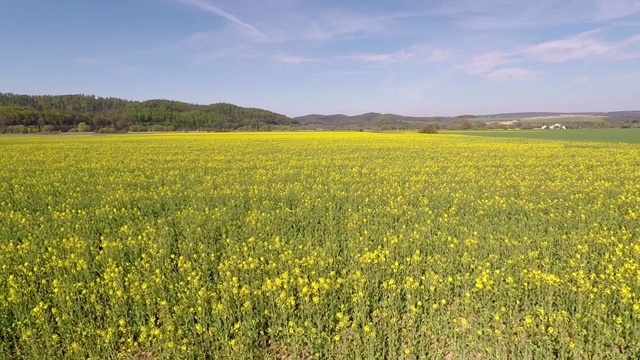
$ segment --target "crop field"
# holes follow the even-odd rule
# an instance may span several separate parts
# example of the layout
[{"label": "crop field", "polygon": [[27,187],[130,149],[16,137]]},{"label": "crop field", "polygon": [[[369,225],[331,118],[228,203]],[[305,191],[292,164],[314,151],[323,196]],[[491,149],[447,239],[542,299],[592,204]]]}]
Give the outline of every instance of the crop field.
[{"label": "crop field", "polygon": [[640,359],[640,143],[610,143],[476,137],[449,134],[302,133],[226,133],[214,134],[0,137],[0,358],[67,359],[342,359]]},{"label": "crop field", "polygon": [[571,123],[578,122],[582,123],[587,122],[603,122],[603,117],[596,117],[598,116],[591,117],[585,116],[581,116],[569,117],[563,116],[561,117],[547,117],[529,118],[525,118],[519,119],[524,123],[532,123],[549,124],[553,124],[558,122],[563,123]]},{"label": "crop field", "polygon": [[475,136],[502,138],[516,138],[565,141],[600,142],[640,143],[640,128],[631,128],[627,129],[621,128],[612,128],[608,129],[580,129],[558,130],[505,130],[461,131],[452,131],[453,134],[461,134]]},{"label": "crop field", "polygon": [[527,123],[553,124],[558,122],[563,123],[588,122],[603,122],[603,116],[560,116],[556,117],[550,116],[543,116],[541,117],[512,117],[508,118],[492,117],[476,117],[472,118],[473,121],[482,122],[491,122],[514,121],[518,121],[526,124]]}]

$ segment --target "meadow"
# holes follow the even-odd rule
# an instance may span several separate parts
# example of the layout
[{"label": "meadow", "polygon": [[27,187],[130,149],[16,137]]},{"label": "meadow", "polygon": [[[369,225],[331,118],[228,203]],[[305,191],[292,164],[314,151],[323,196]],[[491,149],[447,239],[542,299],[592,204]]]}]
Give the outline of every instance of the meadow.
[{"label": "meadow", "polygon": [[247,133],[85,136],[0,137],[0,311],[0,358],[137,359],[340,359],[638,359],[640,353],[640,144],[475,137],[451,134]]},{"label": "meadow", "polygon": [[509,121],[519,121],[526,124],[547,124],[552,125],[555,123],[568,123],[581,122],[579,123],[590,122],[596,123],[604,121],[602,116],[576,116],[572,117],[568,116],[560,116],[556,117],[550,116],[543,116],[541,117],[509,117],[504,118],[496,117],[474,117],[472,120],[482,122]]},{"label": "meadow", "polygon": [[452,131],[453,134],[460,134],[472,136],[478,136],[498,138],[512,138],[533,139],[546,140],[569,141],[592,142],[601,142],[640,143],[640,128],[608,128],[606,129],[579,129],[557,130],[493,130],[471,131]]}]

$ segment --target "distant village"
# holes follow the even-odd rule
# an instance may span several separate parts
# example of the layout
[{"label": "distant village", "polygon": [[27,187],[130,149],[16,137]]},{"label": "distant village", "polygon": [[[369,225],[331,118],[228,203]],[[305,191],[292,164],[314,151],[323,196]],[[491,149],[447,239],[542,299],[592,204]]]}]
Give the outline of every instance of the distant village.
[{"label": "distant village", "polygon": [[558,123],[557,123],[553,125],[544,125],[540,128],[544,130],[547,129],[561,129],[566,130],[566,126],[562,124]]}]

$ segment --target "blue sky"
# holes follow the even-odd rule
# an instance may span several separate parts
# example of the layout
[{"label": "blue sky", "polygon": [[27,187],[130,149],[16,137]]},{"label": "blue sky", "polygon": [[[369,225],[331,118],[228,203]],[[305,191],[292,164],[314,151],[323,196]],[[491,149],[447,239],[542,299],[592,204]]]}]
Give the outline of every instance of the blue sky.
[{"label": "blue sky", "polygon": [[291,116],[341,113],[353,115],[371,111],[416,116],[479,114],[519,111],[553,111],[574,112],[640,109],[640,0],[544,0],[534,1],[476,0],[392,1],[338,0],[2,0],[0,15],[0,92],[35,94],[89,94],[138,100],[161,98],[204,104],[223,102],[268,109]]}]

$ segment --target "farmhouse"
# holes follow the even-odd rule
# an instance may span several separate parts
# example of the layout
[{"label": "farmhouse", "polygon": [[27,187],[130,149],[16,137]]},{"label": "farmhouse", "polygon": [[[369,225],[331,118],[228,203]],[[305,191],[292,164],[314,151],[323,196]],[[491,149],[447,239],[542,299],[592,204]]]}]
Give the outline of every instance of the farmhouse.
[{"label": "farmhouse", "polygon": [[566,126],[562,124],[558,123],[555,124],[551,126],[544,125],[540,128],[543,129],[566,129]]}]

